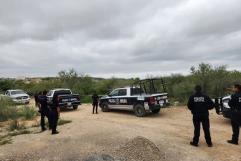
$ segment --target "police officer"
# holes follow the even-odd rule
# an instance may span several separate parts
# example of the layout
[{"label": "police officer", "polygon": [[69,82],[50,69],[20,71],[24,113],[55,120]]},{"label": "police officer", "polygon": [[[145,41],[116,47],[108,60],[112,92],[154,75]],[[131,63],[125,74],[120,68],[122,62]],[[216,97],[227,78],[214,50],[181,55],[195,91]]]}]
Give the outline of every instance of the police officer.
[{"label": "police officer", "polygon": [[210,127],[209,114],[209,110],[213,109],[214,107],[214,102],[207,96],[202,93],[202,89],[200,85],[197,85],[195,88],[195,94],[194,94],[189,98],[188,105],[189,110],[192,112],[193,116],[193,124],[195,129],[194,132],[194,137],[192,142],[190,142],[190,145],[195,146],[197,147],[199,142],[200,132],[200,125],[202,124],[205,135],[206,142],[210,148],[211,147],[213,146],[210,133]]},{"label": "police officer", "polygon": [[39,94],[37,93],[34,94],[35,106],[38,107],[38,100]]},{"label": "police officer", "polygon": [[45,117],[49,119],[49,110],[47,102],[47,98],[46,94],[47,96],[47,91],[43,91],[43,95],[39,95],[38,100],[38,101],[40,105],[41,121],[41,127],[42,131],[45,131],[46,130],[45,125]]},{"label": "police officer", "polygon": [[232,136],[232,140],[228,140],[227,142],[231,144],[238,145],[239,138],[239,134],[241,122],[241,85],[237,84],[235,85],[234,86],[234,93],[231,97],[231,100],[229,101],[229,105],[231,108],[231,122],[233,134]]},{"label": "police officer", "polygon": [[53,98],[53,102],[51,106],[50,113],[50,125],[52,129],[52,135],[58,134],[59,132],[57,130],[57,125],[60,114],[60,109],[58,103],[58,94],[54,94]]},{"label": "police officer", "polygon": [[92,95],[92,99],[93,111],[93,115],[96,110],[96,114],[98,114],[98,109],[99,97],[96,93],[96,92]]},{"label": "police officer", "polygon": [[39,96],[43,95],[42,94],[42,92],[38,92],[40,93],[35,93],[34,97],[35,101],[35,106],[40,110],[38,112],[42,113],[41,112],[40,105],[41,107],[39,100]]}]

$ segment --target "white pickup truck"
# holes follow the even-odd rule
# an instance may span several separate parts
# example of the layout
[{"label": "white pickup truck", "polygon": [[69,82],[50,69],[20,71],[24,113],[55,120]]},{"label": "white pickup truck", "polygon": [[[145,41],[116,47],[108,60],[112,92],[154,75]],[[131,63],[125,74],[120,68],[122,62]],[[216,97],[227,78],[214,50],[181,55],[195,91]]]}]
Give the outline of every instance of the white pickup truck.
[{"label": "white pickup truck", "polygon": [[29,104],[30,100],[30,96],[25,92],[23,90],[17,89],[15,90],[8,90],[5,92],[5,96],[10,98],[10,100],[11,98],[13,102],[20,104]]}]

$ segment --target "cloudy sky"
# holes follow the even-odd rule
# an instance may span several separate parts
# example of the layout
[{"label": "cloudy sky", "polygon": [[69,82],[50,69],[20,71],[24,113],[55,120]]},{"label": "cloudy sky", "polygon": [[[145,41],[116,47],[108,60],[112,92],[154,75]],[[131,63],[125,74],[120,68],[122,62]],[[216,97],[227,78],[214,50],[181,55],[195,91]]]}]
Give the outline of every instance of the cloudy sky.
[{"label": "cloudy sky", "polygon": [[201,62],[211,63],[215,66],[222,64],[227,64],[230,70],[234,69],[241,70],[241,0],[141,0],[47,0],[0,0],[0,77],[37,76],[56,76],[59,70],[74,68],[80,73],[89,74],[93,76],[108,77],[114,76],[119,77],[145,76],[150,74],[157,75],[167,75],[173,73],[188,73],[191,66],[196,65]]}]

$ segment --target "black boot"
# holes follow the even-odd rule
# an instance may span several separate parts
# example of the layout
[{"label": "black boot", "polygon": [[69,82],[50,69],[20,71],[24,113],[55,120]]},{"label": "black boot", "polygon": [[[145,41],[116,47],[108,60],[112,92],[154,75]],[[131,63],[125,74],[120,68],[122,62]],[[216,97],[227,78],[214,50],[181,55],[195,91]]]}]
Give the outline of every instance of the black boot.
[{"label": "black boot", "polygon": [[238,145],[238,142],[236,141],[230,140],[226,141],[230,144]]},{"label": "black boot", "polygon": [[193,142],[190,142],[190,145],[195,146],[193,147],[198,147],[198,144]]}]

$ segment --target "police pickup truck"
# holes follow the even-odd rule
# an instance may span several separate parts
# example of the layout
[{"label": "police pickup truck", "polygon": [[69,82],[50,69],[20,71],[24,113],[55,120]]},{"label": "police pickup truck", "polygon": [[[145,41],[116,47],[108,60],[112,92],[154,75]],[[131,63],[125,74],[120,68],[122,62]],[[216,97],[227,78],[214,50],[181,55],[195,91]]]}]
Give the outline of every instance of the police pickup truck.
[{"label": "police pickup truck", "polygon": [[[103,112],[107,112],[111,110],[111,109],[126,110],[134,111],[135,115],[138,117],[143,117],[149,112],[155,113],[159,113],[161,108],[165,107],[169,104],[168,99],[168,94],[166,93],[158,93],[154,92],[154,94],[146,92],[146,88],[145,86],[141,85],[137,87],[130,86],[132,87],[119,88],[115,89],[108,95],[102,97],[100,100],[100,106]],[[154,88],[153,83],[152,81],[148,82],[152,84],[153,88],[152,89]],[[144,91],[142,88],[144,87]]]},{"label": "police pickup truck", "polygon": [[58,107],[59,105],[60,109],[62,109],[66,108],[71,107],[75,110],[77,109],[80,104],[81,104],[79,95],[75,94],[72,94],[72,91],[69,89],[52,89],[54,90],[50,90],[47,94],[48,104],[49,105],[51,106],[53,103],[53,98],[56,94],[58,101]]}]

